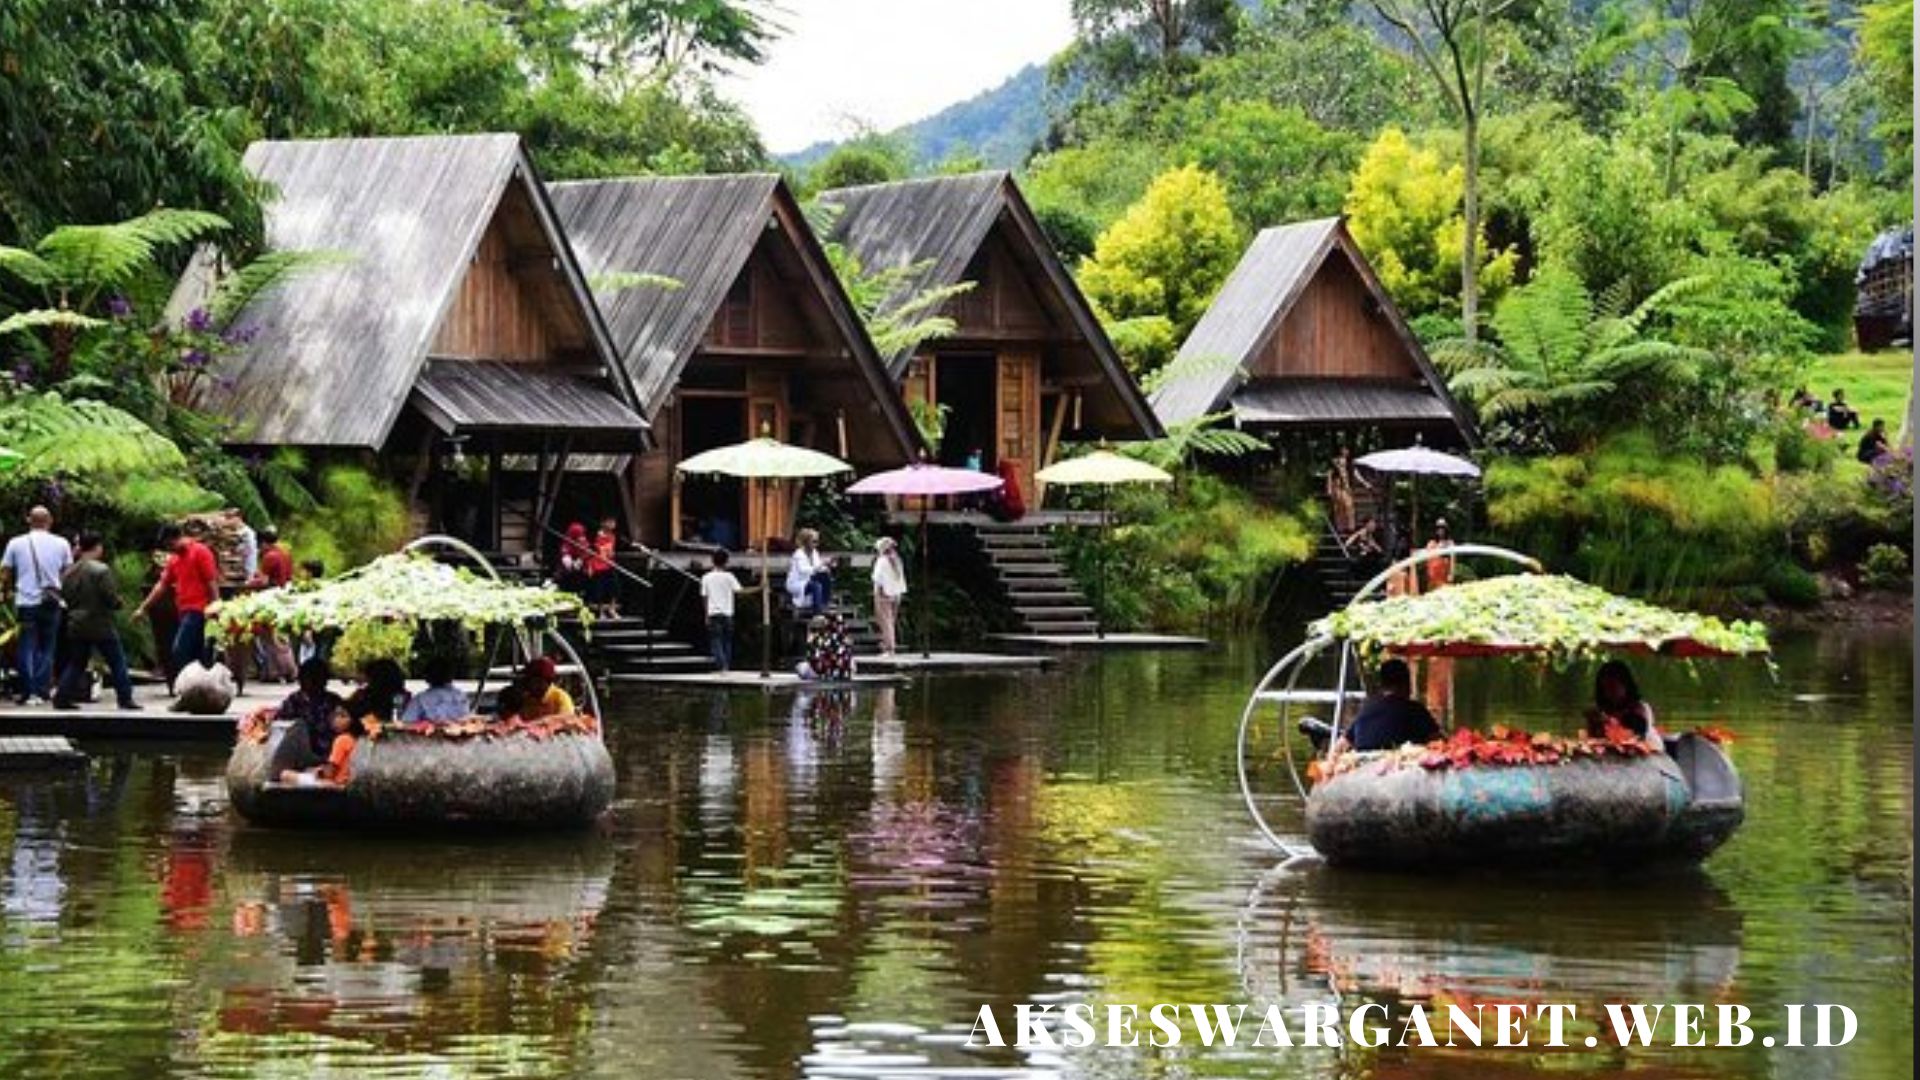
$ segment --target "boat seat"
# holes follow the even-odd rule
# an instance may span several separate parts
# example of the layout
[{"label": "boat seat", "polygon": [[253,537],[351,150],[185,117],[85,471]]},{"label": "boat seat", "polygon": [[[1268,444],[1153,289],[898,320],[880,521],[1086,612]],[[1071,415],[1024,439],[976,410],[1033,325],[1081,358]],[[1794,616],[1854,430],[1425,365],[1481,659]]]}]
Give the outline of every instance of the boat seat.
[{"label": "boat seat", "polygon": [[1738,775],[1724,752],[1713,742],[1694,733],[1689,732],[1665,738],[1669,755],[1679,767],[1691,790],[1695,804],[1699,806],[1738,804],[1743,801],[1743,791]]}]

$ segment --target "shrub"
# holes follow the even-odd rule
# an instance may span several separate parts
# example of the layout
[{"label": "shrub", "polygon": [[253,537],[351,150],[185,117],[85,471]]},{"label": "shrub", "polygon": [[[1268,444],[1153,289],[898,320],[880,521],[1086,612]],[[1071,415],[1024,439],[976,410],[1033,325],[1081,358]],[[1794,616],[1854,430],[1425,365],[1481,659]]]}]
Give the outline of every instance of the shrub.
[{"label": "shrub", "polygon": [[391,659],[405,668],[409,665],[415,635],[412,624],[403,622],[368,622],[355,623],[342,631],[333,648],[331,658],[334,669],[344,675],[358,676],[364,674],[366,665],[377,659]]},{"label": "shrub", "polygon": [[1818,603],[1821,597],[1821,587],[1817,577],[1791,561],[1782,560],[1767,567],[1762,583],[1767,596],[1776,602],[1791,607],[1809,607]]},{"label": "shrub", "polygon": [[367,468],[355,465],[336,465],[323,468],[317,486],[317,506],[308,512],[290,516],[282,531],[292,557],[301,562],[318,558],[332,575],[396,550],[410,538],[411,528],[405,499],[397,487]]},{"label": "shrub", "polygon": [[1903,589],[1907,583],[1910,571],[1910,561],[1906,553],[1895,545],[1882,543],[1871,546],[1861,566],[1861,582],[1865,587],[1877,589]]}]

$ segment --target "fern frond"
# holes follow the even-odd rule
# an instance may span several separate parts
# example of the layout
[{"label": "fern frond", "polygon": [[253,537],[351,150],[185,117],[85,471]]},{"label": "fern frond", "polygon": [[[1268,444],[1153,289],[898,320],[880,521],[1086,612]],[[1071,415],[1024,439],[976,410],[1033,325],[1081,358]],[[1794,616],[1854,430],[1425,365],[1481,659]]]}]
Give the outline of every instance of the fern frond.
[{"label": "fern frond", "polygon": [[348,261],[350,257],[343,253],[327,251],[277,251],[262,255],[222,279],[205,305],[216,326],[225,327],[257,299],[302,273]]},{"label": "fern frond", "polygon": [[105,325],[105,321],[72,311],[60,309],[40,309],[16,313],[0,321],[0,336],[30,330],[51,327],[63,327],[78,330],[88,329]]},{"label": "fern frond", "polygon": [[57,281],[59,276],[57,268],[35,253],[16,247],[0,246],[0,269],[36,287],[45,287]]},{"label": "fern frond", "polygon": [[657,288],[667,291],[679,290],[684,287],[684,283],[670,276],[636,271],[610,271],[605,273],[589,276],[587,285],[595,294],[617,292],[640,288]]},{"label": "fern frond", "polygon": [[1183,357],[1177,356],[1159,369],[1146,376],[1142,381],[1142,389],[1150,395],[1165,387],[1188,379],[1204,377],[1217,374],[1230,368],[1236,372],[1236,377],[1243,375],[1238,361],[1230,357],[1218,355],[1196,355]]}]

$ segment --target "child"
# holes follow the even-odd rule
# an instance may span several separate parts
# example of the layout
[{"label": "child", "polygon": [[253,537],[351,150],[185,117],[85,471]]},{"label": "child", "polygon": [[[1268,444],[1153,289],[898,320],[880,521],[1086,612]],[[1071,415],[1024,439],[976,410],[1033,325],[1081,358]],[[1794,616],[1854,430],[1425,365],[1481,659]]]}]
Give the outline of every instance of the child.
[{"label": "child", "polygon": [[736,596],[742,591],[739,581],[727,568],[730,556],[725,549],[716,549],[711,556],[712,567],[701,579],[701,594],[705,604],[710,655],[718,671],[727,672],[731,667]]},{"label": "child", "polygon": [[618,577],[615,571],[618,548],[617,526],[614,517],[605,517],[593,539],[591,551],[586,563],[587,583],[587,600],[602,618],[618,618]]},{"label": "child", "polygon": [[523,719],[526,711],[527,696],[525,691],[517,682],[503,687],[495,697],[495,715],[498,722],[506,723]]},{"label": "child", "polygon": [[351,781],[351,759],[359,739],[366,735],[365,727],[343,706],[335,709],[331,719],[334,735],[325,762],[311,770],[285,770],[281,776],[282,783],[305,787],[322,786],[343,787]]}]

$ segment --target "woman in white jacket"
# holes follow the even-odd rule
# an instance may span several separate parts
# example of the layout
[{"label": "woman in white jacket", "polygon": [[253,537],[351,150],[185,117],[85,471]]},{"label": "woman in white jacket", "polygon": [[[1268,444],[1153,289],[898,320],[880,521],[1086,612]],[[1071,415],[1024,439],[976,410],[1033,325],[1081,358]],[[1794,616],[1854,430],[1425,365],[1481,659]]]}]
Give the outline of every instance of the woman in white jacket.
[{"label": "woman in white jacket", "polygon": [[904,566],[895,541],[884,537],[875,542],[876,556],[872,573],[874,610],[882,655],[893,655],[896,650],[896,628],[901,599],[908,592]]}]

